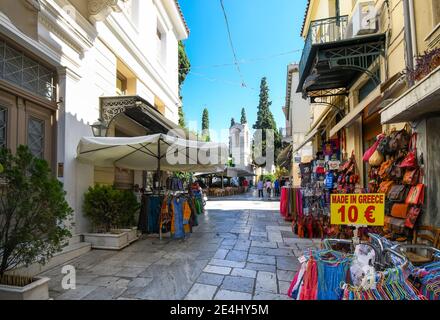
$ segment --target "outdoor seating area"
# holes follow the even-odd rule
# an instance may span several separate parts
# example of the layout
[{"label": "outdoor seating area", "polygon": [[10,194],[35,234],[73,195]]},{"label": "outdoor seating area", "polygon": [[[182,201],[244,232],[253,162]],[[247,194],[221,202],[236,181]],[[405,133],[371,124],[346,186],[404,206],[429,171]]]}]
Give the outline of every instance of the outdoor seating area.
[{"label": "outdoor seating area", "polygon": [[232,196],[246,193],[248,188],[247,187],[239,186],[240,187],[235,187],[215,188],[207,188],[206,191],[209,197],[219,197]]}]

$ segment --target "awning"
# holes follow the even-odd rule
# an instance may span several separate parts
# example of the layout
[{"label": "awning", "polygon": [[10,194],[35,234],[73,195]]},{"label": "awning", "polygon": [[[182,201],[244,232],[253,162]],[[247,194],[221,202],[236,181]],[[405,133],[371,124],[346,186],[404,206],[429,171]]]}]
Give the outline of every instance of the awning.
[{"label": "awning", "polygon": [[147,136],[123,138],[117,137],[86,137],[82,138],[78,146],[77,153],[77,159],[80,161],[93,164],[101,167],[117,167],[127,169],[153,171],[158,170],[176,172],[204,172],[223,171],[228,160],[228,149],[226,145],[221,143],[203,142],[183,139],[163,134],[156,134]]},{"label": "awning", "polygon": [[380,86],[379,86],[367,96],[368,97],[363,100],[339,122],[330,131],[330,136],[334,136],[336,134],[342,129],[349,126],[356,120],[361,116],[363,110],[368,106],[375,103],[380,103],[381,99],[381,95]]},{"label": "awning", "polygon": [[440,67],[438,67],[422,80],[384,109],[381,113],[381,120],[382,124],[396,123],[414,121],[427,116],[431,114],[440,112]]},{"label": "awning", "polygon": [[332,111],[332,107],[328,107],[324,112],[321,117],[306,135],[302,143],[297,146],[292,152],[292,154],[295,154],[308,143],[311,141],[318,132],[320,127],[327,117]]},{"label": "awning", "polygon": [[220,171],[209,172],[200,172],[193,175],[195,176],[214,175],[228,177],[230,178],[235,177],[249,177],[256,176],[253,172],[240,168],[233,167],[229,167],[224,170]]},{"label": "awning", "polygon": [[277,161],[278,165],[287,169],[290,169],[290,166],[292,162],[292,151],[293,147],[292,144],[290,144],[280,152],[277,158]]}]

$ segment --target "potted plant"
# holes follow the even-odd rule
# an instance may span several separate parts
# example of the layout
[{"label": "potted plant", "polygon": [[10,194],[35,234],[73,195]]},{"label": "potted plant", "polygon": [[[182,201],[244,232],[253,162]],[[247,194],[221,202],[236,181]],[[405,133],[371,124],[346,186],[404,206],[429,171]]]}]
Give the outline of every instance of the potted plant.
[{"label": "potted plant", "polygon": [[41,278],[31,275],[17,274],[17,267],[26,267],[35,263],[45,264],[68,243],[71,233],[64,223],[70,219],[73,212],[65,200],[65,193],[60,182],[54,178],[46,161],[37,158],[32,155],[27,147],[19,146],[15,156],[5,148],[0,149],[0,161],[2,168],[0,175],[0,300],[4,299],[21,300],[36,299],[40,300],[49,298],[48,287],[49,278]]},{"label": "potted plant", "polygon": [[118,190],[111,186],[103,185],[97,185],[93,187],[89,187],[88,191],[85,195],[84,205],[83,209],[85,214],[91,221],[94,229],[94,233],[89,233],[84,235],[85,241],[91,243],[93,248],[98,249],[119,250],[127,246],[132,242],[137,239],[137,230],[129,229],[120,229],[123,227],[130,227],[134,225],[134,215],[139,207],[135,196],[131,193]]},{"label": "potted plant", "polygon": [[115,193],[116,198],[114,202],[118,207],[118,212],[116,216],[116,225],[118,229],[115,229],[128,233],[128,239],[129,243],[136,241],[139,237],[137,227],[133,227],[137,224],[136,221],[136,213],[139,213],[140,206],[135,195],[131,191],[126,190]]}]

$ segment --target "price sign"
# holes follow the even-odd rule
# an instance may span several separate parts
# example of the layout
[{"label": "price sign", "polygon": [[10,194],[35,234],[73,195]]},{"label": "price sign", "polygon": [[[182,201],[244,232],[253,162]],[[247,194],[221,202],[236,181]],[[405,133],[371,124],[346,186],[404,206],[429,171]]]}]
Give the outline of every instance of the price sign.
[{"label": "price sign", "polygon": [[385,194],[333,194],[331,197],[331,224],[336,225],[354,225],[377,226],[384,226],[385,206]]}]

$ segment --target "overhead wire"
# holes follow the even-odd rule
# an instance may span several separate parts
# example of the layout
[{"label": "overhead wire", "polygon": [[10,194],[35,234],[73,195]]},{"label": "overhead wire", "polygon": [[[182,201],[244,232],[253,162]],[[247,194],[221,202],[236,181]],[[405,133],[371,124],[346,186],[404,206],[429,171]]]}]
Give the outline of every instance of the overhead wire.
[{"label": "overhead wire", "polygon": [[239,65],[236,53],[232,39],[232,37],[229,25],[228,19],[225,8],[223,2],[223,0],[220,0],[220,2],[225,20],[228,36],[229,41],[233,55],[234,59],[234,63],[241,78],[243,88],[244,87],[246,87],[246,85],[243,74],[242,73],[240,67],[240,63]]}]

